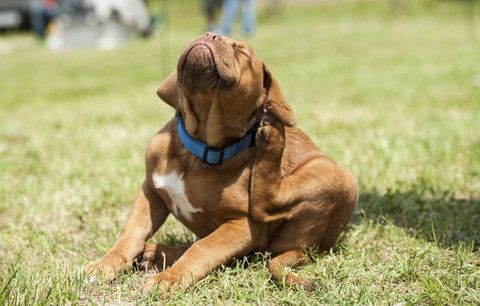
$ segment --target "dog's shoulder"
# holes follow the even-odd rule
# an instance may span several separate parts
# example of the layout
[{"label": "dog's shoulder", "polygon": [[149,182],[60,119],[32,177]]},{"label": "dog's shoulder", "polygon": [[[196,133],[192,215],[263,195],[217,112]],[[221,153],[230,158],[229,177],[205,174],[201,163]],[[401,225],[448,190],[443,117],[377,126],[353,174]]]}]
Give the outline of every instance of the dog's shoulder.
[{"label": "dog's shoulder", "polygon": [[176,120],[172,118],[152,137],[147,147],[145,154],[145,160],[146,164],[147,172],[152,171],[160,166],[159,164],[164,163],[173,155],[175,142],[174,141],[176,133]]}]

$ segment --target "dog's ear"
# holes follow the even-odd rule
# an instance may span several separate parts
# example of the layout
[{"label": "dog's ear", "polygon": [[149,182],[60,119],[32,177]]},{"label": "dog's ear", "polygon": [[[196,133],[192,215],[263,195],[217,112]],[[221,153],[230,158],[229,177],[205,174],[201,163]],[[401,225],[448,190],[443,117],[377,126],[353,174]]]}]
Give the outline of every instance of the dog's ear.
[{"label": "dog's ear", "polygon": [[267,67],[263,63],[263,84],[266,94],[266,99],[262,106],[267,106],[273,114],[276,117],[286,126],[291,127],[295,126],[297,122],[291,106],[288,104],[280,90],[279,86],[276,80],[273,78],[271,73]]},{"label": "dog's ear", "polygon": [[177,71],[176,69],[162,82],[157,90],[157,95],[165,102],[171,106],[176,109],[178,108],[179,98],[178,88],[177,81]]}]

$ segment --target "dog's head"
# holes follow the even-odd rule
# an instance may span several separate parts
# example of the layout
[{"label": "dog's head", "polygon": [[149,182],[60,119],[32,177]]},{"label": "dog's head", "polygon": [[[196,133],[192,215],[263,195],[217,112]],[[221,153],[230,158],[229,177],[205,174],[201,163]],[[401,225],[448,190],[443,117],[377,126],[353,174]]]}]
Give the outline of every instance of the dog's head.
[{"label": "dog's head", "polygon": [[286,126],[294,126],[296,122],[293,112],[283,96],[276,81],[268,69],[245,42],[236,40],[211,33],[208,33],[202,37],[196,39],[187,46],[180,57],[177,67],[160,86],[157,93],[160,98],[180,112],[184,118],[186,130],[189,134],[206,142],[211,147],[221,147],[243,136],[248,129],[255,117],[263,107],[269,107],[271,113],[275,116]]}]

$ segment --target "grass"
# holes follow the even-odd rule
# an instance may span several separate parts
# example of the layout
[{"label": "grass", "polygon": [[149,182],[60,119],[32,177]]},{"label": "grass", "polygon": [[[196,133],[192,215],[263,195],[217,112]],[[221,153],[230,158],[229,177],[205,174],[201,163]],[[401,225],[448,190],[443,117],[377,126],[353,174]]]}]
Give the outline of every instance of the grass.
[{"label": "grass", "polygon": [[[108,52],[84,50],[53,53],[26,35],[9,35],[2,38],[0,67],[0,304],[113,304],[166,302],[174,304],[476,304],[480,299],[480,91],[480,37],[474,38],[465,23],[462,4],[455,1],[411,1],[401,11],[392,11],[387,1],[350,2],[346,4],[287,8],[274,16],[261,15],[257,33],[249,41],[273,72],[297,114],[299,124],[324,151],[359,177],[361,197],[351,223],[335,248],[327,254],[312,254],[314,264],[298,269],[299,273],[314,278],[320,289],[310,293],[276,284],[270,279],[262,253],[238,261],[213,273],[191,290],[174,292],[167,299],[156,294],[144,296],[140,293],[141,284],[147,277],[143,272],[127,271],[114,281],[87,282],[82,269],[84,264],[103,255],[113,243],[125,219],[144,174],[144,150],[149,139],[174,112],[154,95],[156,87],[173,68],[183,46],[201,33],[203,24],[194,2],[171,3],[169,29],[150,40],[137,40],[122,48]],[[170,218],[152,240],[172,244],[192,240],[192,235],[174,219]]]}]

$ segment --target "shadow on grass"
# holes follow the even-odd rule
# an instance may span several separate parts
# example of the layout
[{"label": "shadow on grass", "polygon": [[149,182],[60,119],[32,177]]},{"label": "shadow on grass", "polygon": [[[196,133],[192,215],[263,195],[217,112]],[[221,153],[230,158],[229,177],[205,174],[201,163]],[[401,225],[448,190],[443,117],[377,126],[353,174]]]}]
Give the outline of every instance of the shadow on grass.
[{"label": "shadow on grass", "polygon": [[448,247],[463,243],[470,246],[474,252],[480,250],[480,199],[459,199],[446,194],[442,196],[432,196],[416,191],[407,192],[388,192],[382,196],[376,192],[365,192],[360,195],[358,207],[361,213],[354,216],[352,222],[359,223],[365,217],[380,222],[384,217],[392,220],[394,224],[405,229],[411,235],[436,242],[442,246]]}]

